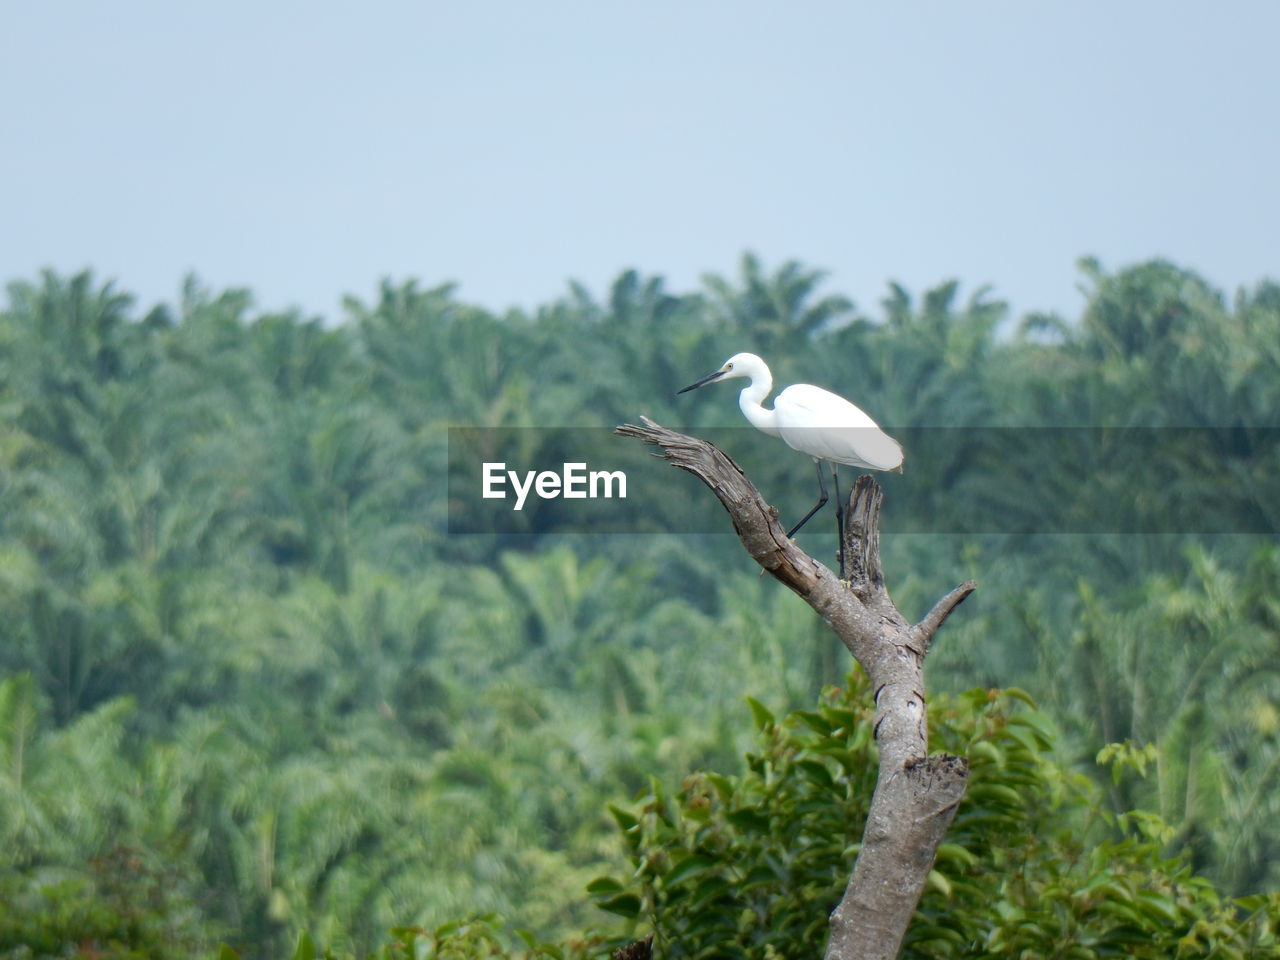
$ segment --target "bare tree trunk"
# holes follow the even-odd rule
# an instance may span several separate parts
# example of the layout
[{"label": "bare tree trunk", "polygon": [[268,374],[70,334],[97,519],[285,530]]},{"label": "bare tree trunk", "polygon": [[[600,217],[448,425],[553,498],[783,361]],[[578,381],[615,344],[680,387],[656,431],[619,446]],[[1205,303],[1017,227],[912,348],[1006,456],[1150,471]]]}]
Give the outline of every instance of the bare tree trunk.
[{"label": "bare tree trunk", "polygon": [[929,757],[923,663],[932,637],[951,612],[976,586],[969,580],[942,598],[919,624],[909,624],[894,605],[886,589],[880,560],[878,520],[883,491],[871,476],[860,477],[851,494],[846,518],[840,577],[797,547],[786,535],[774,508],[768,505],[732,459],[708,442],[668,430],[643,417],[644,426],[622,425],[615,432],[659,446],[665,459],[703,480],[721,500],[745,549],[765,570],[804,599],[835,632],[868,675],[875,693],[875,737],[879,752],[879,771],[858,857],[843,897],[831,915],[826,960],[889,960],[896,956],[936,855],[965,790],[969,765],[964,758],[941,754]]}]

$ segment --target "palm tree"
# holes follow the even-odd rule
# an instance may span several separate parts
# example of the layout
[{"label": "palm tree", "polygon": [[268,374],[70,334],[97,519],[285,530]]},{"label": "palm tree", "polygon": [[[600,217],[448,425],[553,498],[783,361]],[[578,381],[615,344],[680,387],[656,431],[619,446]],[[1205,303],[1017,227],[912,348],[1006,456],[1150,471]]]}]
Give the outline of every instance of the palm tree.
[{"label": "palm tree", "polygon": [[[827,275],[822,271],[806,269],[796,261],[786,261],[769,276],[756,255],[746,252],[741,259],[741,274],[736,286],[724,278],[709,274],[702,277],[711,294],[710,308],[726,332],[748,340],[760,353],[785,358],[802,350],[811,339],[824,330],[833,329],[852,318],[853,304],[848,298],[833,294],[816,299],[816,292]],[[785,375],[786,365],[780,362],[779,367]]]}]

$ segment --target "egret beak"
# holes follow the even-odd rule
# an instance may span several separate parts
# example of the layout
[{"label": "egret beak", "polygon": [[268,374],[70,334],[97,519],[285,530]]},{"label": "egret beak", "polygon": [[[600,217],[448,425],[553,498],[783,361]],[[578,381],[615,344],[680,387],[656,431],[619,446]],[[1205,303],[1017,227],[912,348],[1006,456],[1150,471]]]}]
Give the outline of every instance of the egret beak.
[{"label": "egret beak", "polygon": [[723,377],[726,371],[723,367],[701,379],[677,391],[677,395],[687,392],[713,382]]}]

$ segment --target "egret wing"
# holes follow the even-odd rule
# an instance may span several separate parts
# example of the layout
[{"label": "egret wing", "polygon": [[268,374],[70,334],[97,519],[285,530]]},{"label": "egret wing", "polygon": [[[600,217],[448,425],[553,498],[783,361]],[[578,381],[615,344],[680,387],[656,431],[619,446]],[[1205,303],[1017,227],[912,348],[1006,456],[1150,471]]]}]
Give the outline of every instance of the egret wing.
[{"label": "egret wing", "polygon": [[842,397],[812,385],[799,384],[787,388],[775,400],[777,423],[782,439],[792,448],[818,458],[867,469],[892,470],[901,465],[903,457],[900,445],[881,430],[869,415]]}]

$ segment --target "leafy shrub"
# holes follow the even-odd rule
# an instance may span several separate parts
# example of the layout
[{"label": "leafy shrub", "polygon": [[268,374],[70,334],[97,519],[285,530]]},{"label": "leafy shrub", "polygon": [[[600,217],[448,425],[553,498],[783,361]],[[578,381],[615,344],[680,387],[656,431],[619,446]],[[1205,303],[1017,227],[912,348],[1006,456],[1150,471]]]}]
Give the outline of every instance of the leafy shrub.
[{"label": "leafy shrub", "polygon": [[[970,787],[935,864],[904,948],[905,958],[1018,957],[1273,957],[1280,948],[1280,894],[1226,900],[1166,848],[1174,832],[1155,815],[1137,810],[1117,818],[1105,813],[1097,789],[1087,777],[1066,771],[1053,757],[1054,730],[1026,693],[978,690],[940,700],[931,710],[933,745],[971,759]],[[655,781],[633,808],[612,810],[626,838],[633,870],[628,876],[599,878],[588,887],[600,907],[654,930],[656,955],[669,958],[775,958],[820,956],[827,936],[827,917],[839,900],[851,871],[876,777],[877,758],[872,736],[872,699],[860,671],[844,689],[828,689],[817,710],[795,712],[779,723],[760,703],[751,704],[762,743],[741,778],[698,772],[672,794]],[[1110,754],[1120,763],[1132,754],[1118,749]]]}]

